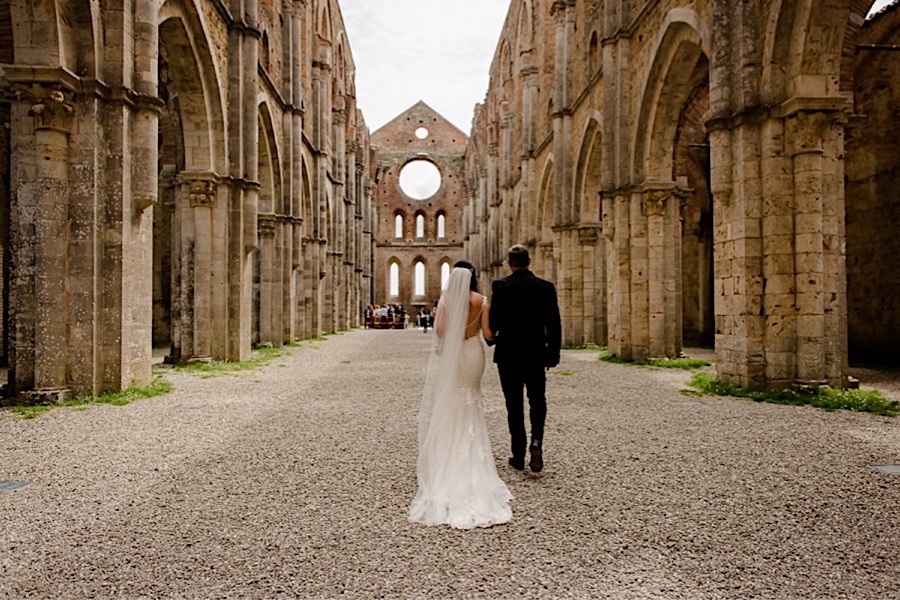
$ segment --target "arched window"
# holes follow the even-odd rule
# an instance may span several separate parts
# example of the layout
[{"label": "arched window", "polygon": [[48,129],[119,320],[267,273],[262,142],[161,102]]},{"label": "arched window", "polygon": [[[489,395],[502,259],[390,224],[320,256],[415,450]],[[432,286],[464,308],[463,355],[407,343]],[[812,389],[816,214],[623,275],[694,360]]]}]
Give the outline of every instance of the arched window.
[{"label": "arched window", "polygon": [[439,214],[437,218],[437,237],[442,238],[446,237],[446,219],[444,214]]},{"label": "arched window", "polygon": [[421,261],[416,261],[414,269],[415,276],[414,287],[414,294],[417,296],[425,296],[425,264]]},{"label": "arched window", "polygon": [[395,238],[403,238],[403,217],[400,213],[395,216]]},{"label": "arched window", "polygon": [[416,237],[421,238],[425,236],[425,220],[424,215],[420,213],[416,217]]},{"label": "arched window", "polygon": [[450,263],[445,260],[441,265],[441,288],[442,290],[446,289],[447,282],[448,282],[451,270]]},{"label": "arched window", "polygon": [[400,269],[398,263],[392,263],[389,268],[389,295],[392,297],[399,297],[399,291]]}]

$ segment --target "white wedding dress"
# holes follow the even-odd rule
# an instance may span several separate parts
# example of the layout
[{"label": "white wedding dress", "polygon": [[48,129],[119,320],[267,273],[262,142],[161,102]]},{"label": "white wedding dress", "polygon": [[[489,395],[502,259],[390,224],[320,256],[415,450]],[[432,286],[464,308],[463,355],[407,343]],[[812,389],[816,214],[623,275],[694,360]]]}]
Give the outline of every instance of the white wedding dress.
[{"label": "white wedding dress", "polygon": [[498,476],[484,417],[481,383],[485,362],[484,343],[480,334],[464,339],[469,303],[469,282],[471,275],[468,269],[458,268],[453,270],[438,310],[446,310],[446,327],[443,340],[437,339],[432,354],[420,413],[419,454],[417,469],[418,489],[410,509],[409,518],[411,522],[429,525],[445,524],[461,529],[491,526],[507,522],[512,518],[509,502],[512,497],[506,485]]}]

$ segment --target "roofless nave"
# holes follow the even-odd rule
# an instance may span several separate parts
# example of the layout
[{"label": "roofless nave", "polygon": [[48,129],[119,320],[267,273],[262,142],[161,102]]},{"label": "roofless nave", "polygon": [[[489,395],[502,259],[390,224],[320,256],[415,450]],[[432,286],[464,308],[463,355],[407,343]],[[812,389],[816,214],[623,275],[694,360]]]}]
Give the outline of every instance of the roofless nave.
[{"label": "roofless nave", "polygon": [[[336,0],[0,0],[1,120],[3,299],[2,340],[12,394],[41,397],[107,391],[150,380],[151,344],[170,344],[174,360],[246,358],[253,343],[275,344],[358,325],[364,304],[392,300],[430,302],[439,292],[441,262],[466,255],[480,267],[483,279],[500,274],[505,247],[519,241],[532,247],[536,272],[555,281],[561,294],[566,344],[602,343],[626,357],[675,355],[686,342],[715,342],[719,377],[757,389],[801,382],[843,384],[848,359],[897,358],[900,318],[897,217],[897,64],[895,48],[900,10],[892,9],[865,23],[872,1],[728,0],[514,0],[499,42],[486,101],[477,107],[470,137],[410,119],[406,149],[374,146],[354,98],[354,66]],[[434,197],[418,202],[397,191],[398,156],[437,162],[444,182]],[[425,266],[424,293],[414,287],[415,263]],[[390,265],[395,265],[397,299],[390,298]]]}]

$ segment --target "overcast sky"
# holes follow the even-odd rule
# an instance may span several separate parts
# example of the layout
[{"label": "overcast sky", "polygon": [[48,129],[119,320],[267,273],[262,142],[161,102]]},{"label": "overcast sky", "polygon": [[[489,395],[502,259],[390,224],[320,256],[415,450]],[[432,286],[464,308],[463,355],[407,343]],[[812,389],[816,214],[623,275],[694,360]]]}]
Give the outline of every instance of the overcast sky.
[{"label": "overcast sky", "polygon": [[487,91],[489,70],[509,5],[509,0],[339,0],[356,68],[357,99],[370,130],[375,131],[421,99],[465,133],[469,134],[475,104],[483,101]]},{"label": "overcast sky", "polygon": [[[421,99],[465,132],[469,134],[475,104],[483,101],[487,91],[489,69],[509,6],[509,0],[339,0],[356,68],[357,99],[372,133]],[[891,4],[894,0],[877,0],[873,12]]]}]

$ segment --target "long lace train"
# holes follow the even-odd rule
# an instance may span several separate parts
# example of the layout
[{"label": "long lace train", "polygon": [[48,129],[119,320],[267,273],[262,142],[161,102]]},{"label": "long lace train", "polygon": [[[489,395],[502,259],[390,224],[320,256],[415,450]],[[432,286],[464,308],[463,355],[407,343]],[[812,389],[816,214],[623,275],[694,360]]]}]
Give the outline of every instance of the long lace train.
[{"label": "long lace train", "polygon": [[504,483],[498,476],[484,417],[481,379],[484,368],[484,346],[480,337],[476,336],[464,342],[458,368],[457,388],[436,402],[420,452],[417,472],[419,488],[410,508],[409,520],[426,525],[447,524],[455,528],[468,529],[505,523],[511,519],[509,500],[513,497]]}]

